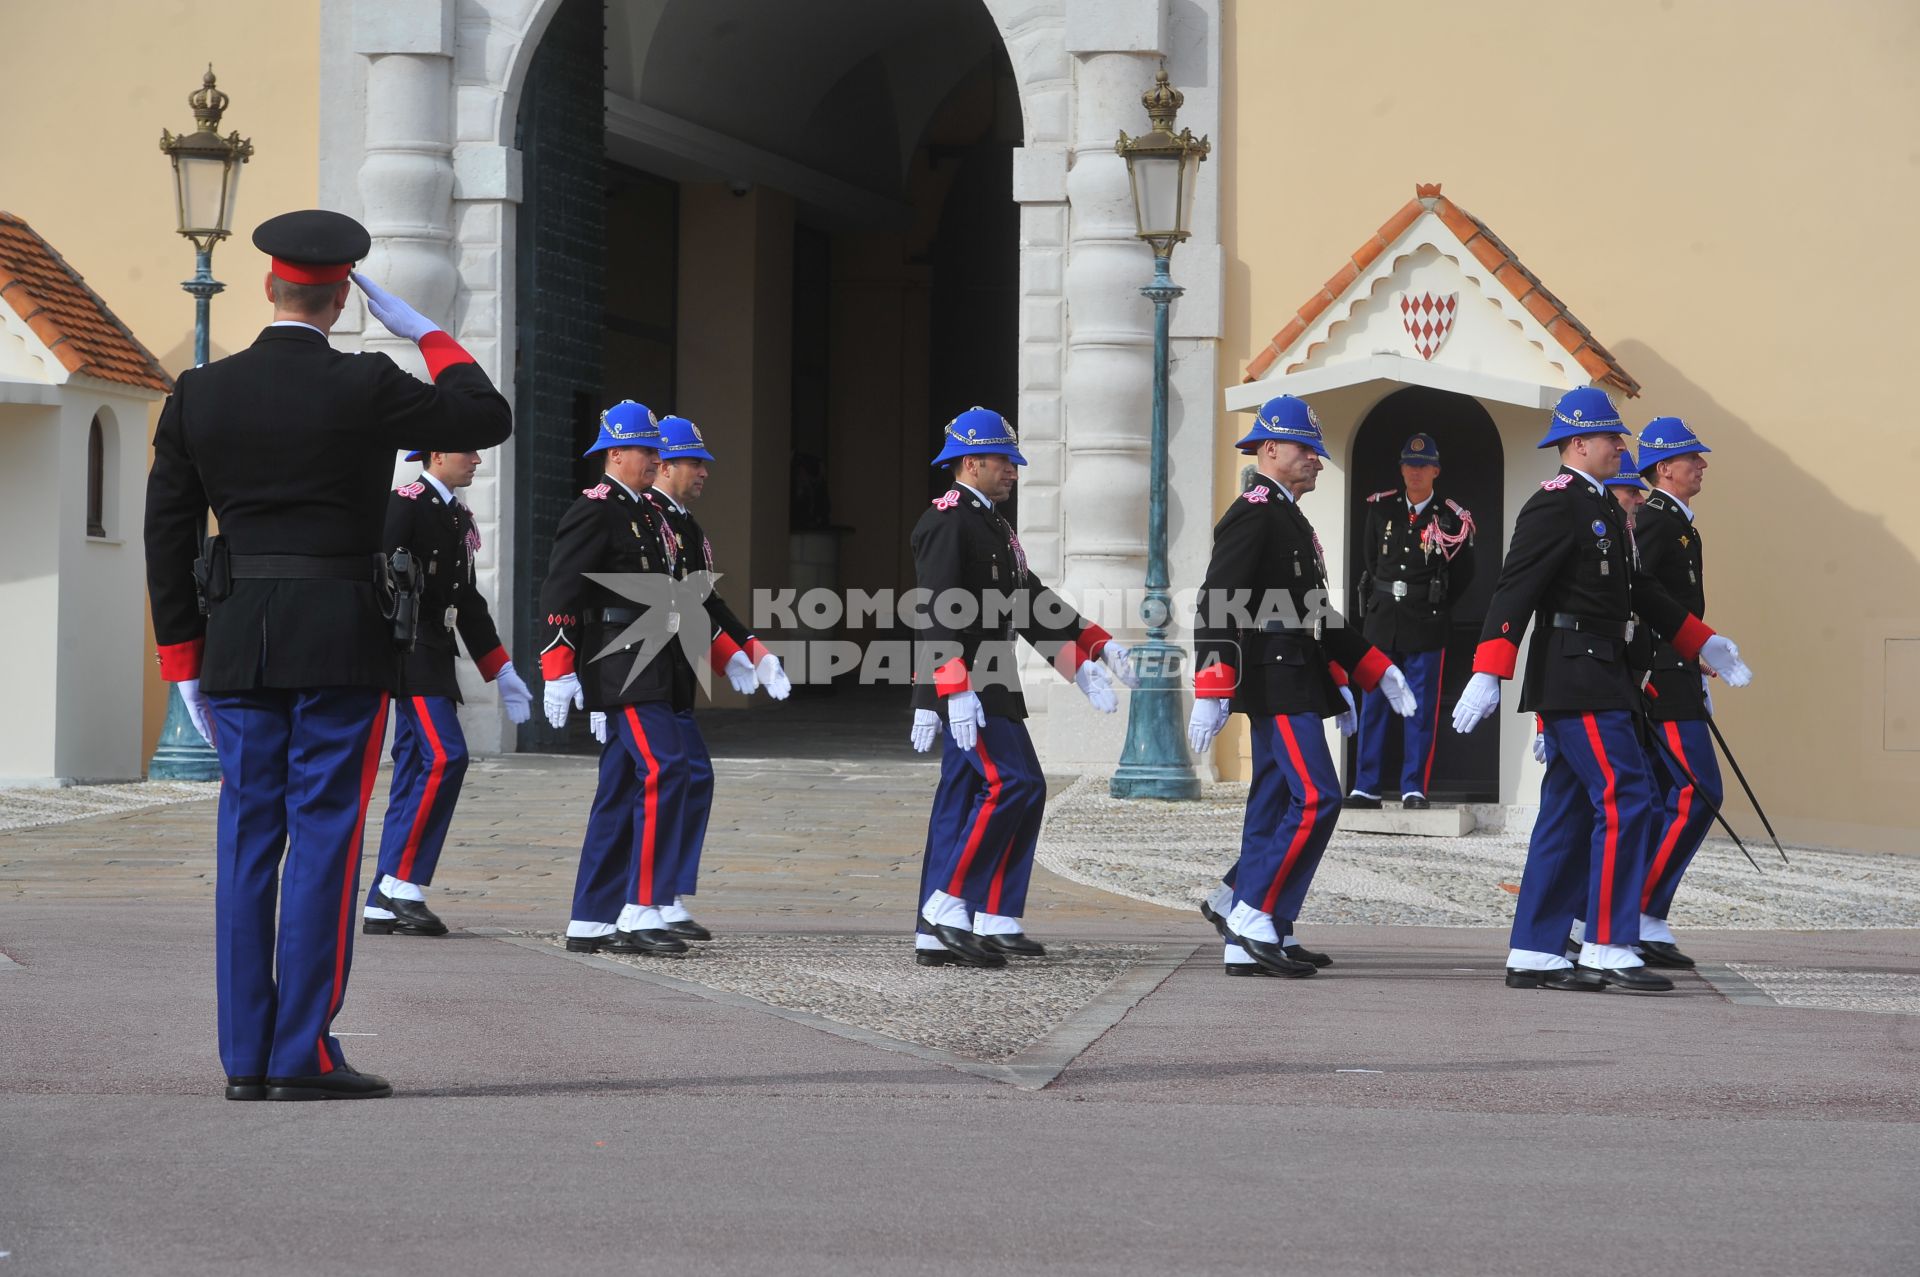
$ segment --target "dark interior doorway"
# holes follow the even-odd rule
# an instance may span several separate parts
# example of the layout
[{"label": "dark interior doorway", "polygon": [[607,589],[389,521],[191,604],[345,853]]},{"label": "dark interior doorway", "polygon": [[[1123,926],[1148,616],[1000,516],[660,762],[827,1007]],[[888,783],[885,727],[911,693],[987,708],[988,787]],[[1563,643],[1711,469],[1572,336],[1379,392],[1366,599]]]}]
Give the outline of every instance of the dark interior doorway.
[{"label": "dark interior doorway", "polygon": [[[1470,396],[1412,386],[1388,395],[1368,413],[1354,437],[1347,528],[1348,559],[1357,581],[1360,537],[1366,528],[1367,496],[1383,490],[1401,488],[1398,457],[1406,438],[1419,431],[1433,436],[1443,462],[1435,498],[1454,500],[1472,513],[1478,530],[1467,552],[1474,556],[1474,577],[1465,596],[1455,602],[1443,670],[1440,707],[1421,705],[1418,713],[1439,714],[1430,799],[1453,802],[1493,802],[1498,796],[1499,733],[1485,730],[1465,737],[1452,731],[1446,715],[1468,680],[1479,631],[1502,561],[1504,457],[1497,430],[1485,408]],[[1389,741],[1388,774],[1398,774],[1399,740]],[[1350,740],[1344,753],[1349,781],[1353,775],[1356,749]]]}]

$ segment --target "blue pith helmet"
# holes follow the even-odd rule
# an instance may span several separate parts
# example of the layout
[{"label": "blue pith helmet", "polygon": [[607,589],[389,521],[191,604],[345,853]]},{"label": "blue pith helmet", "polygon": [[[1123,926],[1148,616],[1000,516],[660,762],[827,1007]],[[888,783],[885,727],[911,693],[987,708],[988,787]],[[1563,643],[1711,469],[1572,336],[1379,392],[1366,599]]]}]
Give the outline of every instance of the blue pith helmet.
[{"label": "blue pith helmet", "polygon": [[1615,476],[1604,481],[1604,486],[1633,488],[1643,491],[1647,491],[1647,484],[1642,480],[1630,449],[1622,449],[1619,472]]},{"label": "blue pith helmet", "polygon": [[1628,434],[1617,410],[1605,392],[1593,387],[1579,387],[1563,394],[1553,409],[1553,421],[1547,433],[1535,447],[1543,448],[1556,445],[1567,439],[1589,434]]},{"label": "blue pith helmet", "polygon": [[1641,431],[1637,440],[1643,467],[1651,469],[1661,461],[1693,453],[1706,453],[1711,451],[1679,417],[1656,417]]},{"label": "blue pith helmet", "polygon": [[642,447],[658,449],[662,443],[658,420],[647,406],[631,400],[624,400],[603,411],[600,417],[600,434],[583,456],[587,456],[616,447]]},{"label": "blue pith helmet", "polygon": [[658,425],[660,439],[658,450],[662,461],[685,459],[715,460],[714,456],[706,449],[699,428],[688,419],[675,415],[660,418]]},{"label": "blue pith helmet", "polygon": [[1429,435],[1423,432],[1411,436],[1406,442],[1400,455],[1400,461],[1404,464],[1427,465],[1439,466],[1440,456],[1436,441]]},{"label": "blue pith helmet", "polygon": [[1266,401],[1258,411],[1254,426],[1235,445],[1241,452],[1252,455],[1260,444],[1271,441],[1299,443],[1310,448],[1323,458],[1330,457],[1325,448],[1318,420],[1311,407],[1302,400],[1290,395],[1281,395]]},{"label": "blue pith helmet", "polygon": [[1029,464],[1018,449],[1016,435],[1012,424],[992,409],[974,406],[952,419],[944,428],[942,450],[932,463],[934,467],[948,465],[970,455],[998,455],[1008,457],[1018,465]]}]

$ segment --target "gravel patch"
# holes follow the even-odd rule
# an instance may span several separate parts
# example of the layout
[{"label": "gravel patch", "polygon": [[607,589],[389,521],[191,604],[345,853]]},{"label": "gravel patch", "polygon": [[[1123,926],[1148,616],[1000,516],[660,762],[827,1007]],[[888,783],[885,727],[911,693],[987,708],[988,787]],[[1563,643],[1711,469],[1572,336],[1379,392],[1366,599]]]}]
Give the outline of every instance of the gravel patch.
[{"label": "gravel patch", "polygon": [[0,831],[54,825],[105,815],[122,814],[152,807],[214,799],[220,794],[220,782],[187,782],[147,781],[119,784],[0,788]]},{"label": "gravel patch", "polygon": [[1729,969],[1742,976],[1782,1006],[1904,1014],[1920,1014],[1920,974],[1784,968],[1750,964],[1729,964]]},{"label": "gravel patch", "polygon": [[[1085,776],[1050,802],[1037,853],[1040,865],[1069,879],[1145,901],[1191,911],[1237,857],[1247,788],[1243,782],[1206,784],[1201,800],[1190,803],[1115,800],[1108,795],[1106,778]],[[1526,852],[1525,834],[1477,833],[1457,838],[1406,838],[1335,831],[1302,913],[1301,922],[1452,926],[1509,926]],[[1808,930],[1920,927],[1920,861],[1910,857],[1787,849],[1793,865],[1782,865],[1769,845],[1757,874],[1730,841],[1709,838],[1693,861],[1669,919],[1676,929]]]}]

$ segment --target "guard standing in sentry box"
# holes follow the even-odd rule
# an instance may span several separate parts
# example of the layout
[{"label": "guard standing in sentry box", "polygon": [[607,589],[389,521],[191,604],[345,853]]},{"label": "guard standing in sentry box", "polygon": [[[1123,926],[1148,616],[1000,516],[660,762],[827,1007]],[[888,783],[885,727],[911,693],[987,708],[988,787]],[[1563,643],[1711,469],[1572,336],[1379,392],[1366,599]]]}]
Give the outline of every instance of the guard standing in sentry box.
[{"label": "guard standing in sentry box", "polygon": [[466,741],[457,715],[461,699],[456,672],[456,634],[484,680],[496,682],[510,722],[519,724],[530,717],[531,694],[502,645],[476,577],[476,560],[482,541],[473,513],[455,494],[471,485],[482,459],[478,452],[414,451],[406,459],[423,463],[419,476],[395,490],[388,501],[385,540],[390,553],[405,550],[421,568],[422,581],[416,643],[405,660],[395,706],[394,764],[376,871],[362,913],[362,932],[371,935],[442,936],[449,929],[424,902],[447,837],[468,764]]},{"label": "guard standing in sentry box", "polygon": [[1430,434],[1418,433],[1407,440],[1399,456],[1404,489],[1390,489],[1369,495],[1367,524],[1361,540],[1362,569],[1358,602],[1363,621],[1363,636],[1402,669],[1423,711],[1405,717],[1394,714],[1383,695],[1369,693],[1360,698],[1356,770],[1347,805],[1357,809],[1381,808],[1390,747],[1396,736],[1400,743],[1399,796],[1406,809],[1428,808],[1451,605],[1465,594],[1472,580],[1474,522],[1470,511],[1434,491],[1441,470],[1438,446]]}]

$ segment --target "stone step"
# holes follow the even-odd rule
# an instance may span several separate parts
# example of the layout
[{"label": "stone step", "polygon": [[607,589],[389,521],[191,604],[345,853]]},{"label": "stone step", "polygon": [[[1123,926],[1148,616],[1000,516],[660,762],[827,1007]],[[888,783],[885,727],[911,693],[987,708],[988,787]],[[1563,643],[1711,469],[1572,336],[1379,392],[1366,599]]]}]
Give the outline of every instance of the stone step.
[{"label": "stone step", "polygon": [[1376,811],[1343,806],[1338,818],[1338,827],[1345,831],[1400,836],[1457,837],[1472,833],[1476,827],[1475,817],[1466,807],[1439,805],[1423,810],[1411,810],[1400,807],[1398,800],[1389,800],[1386,806]]}]

